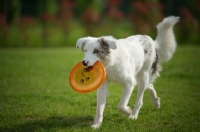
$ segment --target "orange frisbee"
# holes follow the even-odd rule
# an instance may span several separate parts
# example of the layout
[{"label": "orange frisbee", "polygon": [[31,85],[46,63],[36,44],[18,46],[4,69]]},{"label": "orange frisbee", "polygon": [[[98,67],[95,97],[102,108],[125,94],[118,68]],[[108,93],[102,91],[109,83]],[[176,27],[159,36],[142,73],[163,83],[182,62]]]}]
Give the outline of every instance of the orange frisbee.
[{"label": "orange frisbee", "polygon": [[69,77],[69,81],[72,88],[76,91],[80,93],[88,93],[93,91],[99,88],[104,81],[106,77],[106,71],[103,65],[98,61],[92,66],[90,67],[83,66],[82,63],[83,62],[79,62],[72,70]]}]

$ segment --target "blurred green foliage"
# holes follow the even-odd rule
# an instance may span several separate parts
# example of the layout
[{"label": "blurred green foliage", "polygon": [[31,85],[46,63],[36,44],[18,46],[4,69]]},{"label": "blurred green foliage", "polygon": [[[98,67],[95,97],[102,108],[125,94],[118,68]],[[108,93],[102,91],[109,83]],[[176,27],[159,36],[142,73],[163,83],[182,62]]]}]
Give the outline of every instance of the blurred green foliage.
[{"label": "blurred green foliage", "polygon": [[192,0],[189,2],[185,0],[180,1],[170,0],[171,1],[163,0],[91,0],[86,1],[80,0],[41,0],[43,1],[35,0],[0,0],[0,47],[35,47],[58,46],[74,46],[76,42],[80,37],[89,36],[93,36],[97,37],[107,35],[111,35],[117,38],[122,38],[137,34],[145,34],[150,35],[154,40],[157,34],[156,29],[156,25],[165,17],[171,15],[176,15],[181,16],[181,20],[175,27],[175,32],[178,43],[194,43],[198,44],[200,41],[199,33],[200,35],[200,2],[197,0]]}]

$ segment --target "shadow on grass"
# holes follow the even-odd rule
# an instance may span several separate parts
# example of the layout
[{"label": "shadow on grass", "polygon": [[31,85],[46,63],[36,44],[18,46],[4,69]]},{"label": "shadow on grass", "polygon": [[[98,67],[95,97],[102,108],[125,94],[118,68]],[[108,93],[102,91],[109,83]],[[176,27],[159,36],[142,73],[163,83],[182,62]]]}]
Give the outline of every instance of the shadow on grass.
[{"label": "shadow on grass", "polygon": [[87,127],[92,124],[92,117],[86,116],[87,117],[82,116],[84,117],[77,116],[79,117],[51,117],[41,120],[35,120],[29,121],[25,123],[20,125],[16,125],[15,127],[9,128],[0,128],[1,131],[30,131],[45,130],[45,131],[57,129],[77,128],[82,128]]}]

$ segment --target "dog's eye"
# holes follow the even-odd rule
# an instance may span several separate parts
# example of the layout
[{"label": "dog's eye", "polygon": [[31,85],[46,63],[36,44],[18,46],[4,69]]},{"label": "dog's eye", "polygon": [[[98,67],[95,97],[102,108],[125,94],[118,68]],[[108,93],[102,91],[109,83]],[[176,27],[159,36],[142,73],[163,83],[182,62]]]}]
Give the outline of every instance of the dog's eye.
[{"label": "dog's eye", "polygon": [[100,51],[98,50],[94,50],[93,53],[98,53]]}]

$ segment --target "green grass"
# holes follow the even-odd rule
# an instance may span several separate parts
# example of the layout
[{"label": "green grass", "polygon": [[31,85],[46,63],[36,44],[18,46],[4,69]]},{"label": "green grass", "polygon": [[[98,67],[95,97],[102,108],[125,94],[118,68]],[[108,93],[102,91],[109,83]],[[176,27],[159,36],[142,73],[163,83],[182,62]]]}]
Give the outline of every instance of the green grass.
[{"label": "green grass", "polygon": [[[73,131],[82,132],[95,131],[91,129],[90,126],[92,124],[95,113],[96,99],[96,91],[88,94],[80,94],[73,91],[69,85],[68,79],[69,73],[73,66],[82,59],[82,52],[73,48],[48,48],[44,49],[40,48],[36,49],[20,48],[22,49],[1,49],[0,52],[0,131],[20,131]],[[100,129],[96,131],[108,132],[113,131],[113,132],[132,131],[200,131],[200,57],[199,46],[187,46],[179,46],[175,55],[169,62],[163,64],[163,71],[160,78],[158,78],[154,84],[158,95],[161,99],[161,108],[157,110],[152,104],[150,96],[148,92],[145,92],[144,103],[137,120],[130,120],[116,109],[122,91],[120,85],[111,84],[109,88],[110,94],[109,98],[107,100],[106,108],[104,114],[104,121]],[[137,89],[135,89],[129,103],[132,109],[136,99]]]}]

